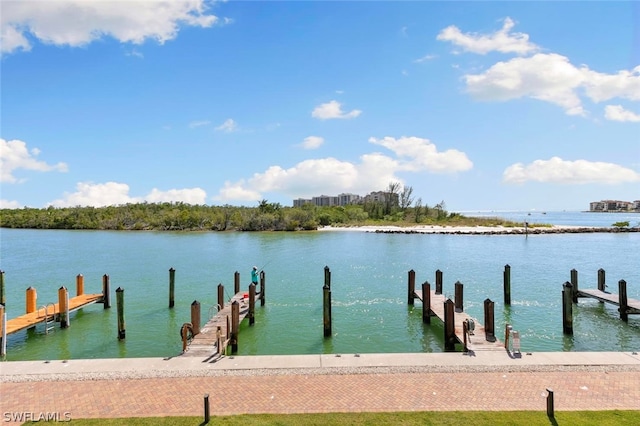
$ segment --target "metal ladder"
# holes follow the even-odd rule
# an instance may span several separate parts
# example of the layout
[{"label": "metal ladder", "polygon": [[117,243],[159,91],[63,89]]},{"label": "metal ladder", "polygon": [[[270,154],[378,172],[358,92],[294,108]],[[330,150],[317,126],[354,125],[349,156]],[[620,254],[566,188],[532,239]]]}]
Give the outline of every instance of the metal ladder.
[{"label": "metal ladder", "polygon": [[[55,305],[52,303],[48,303],[40,308],[40,309],[44,309],[45,315],[45,322],[44,320],[45,328],[45,334],[46,334],[50,333],[48,332],[54,329],[55,317]],[[51,316],[49,316],[48,311],[49,306],[50,307],[52,308],[52,312]]]}]

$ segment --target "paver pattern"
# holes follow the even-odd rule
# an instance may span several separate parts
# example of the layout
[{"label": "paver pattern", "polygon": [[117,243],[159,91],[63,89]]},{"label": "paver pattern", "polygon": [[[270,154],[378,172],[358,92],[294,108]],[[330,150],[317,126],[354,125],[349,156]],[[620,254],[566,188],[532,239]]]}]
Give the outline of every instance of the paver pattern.
[{"label": "paver pattern", "polygon": [[68,413],[71,418],[153,417],[164,416],[202,416],[204,411],[204,395],[209,394],[211,416],[250,413],[382,412],[389,411],[504,410],[546,410],[547,388],[554,390],[555,409],[559,411],[586,410],[640,409],[640,371],[604,371],[491,372],[348,374],[301,374],[129,379],[123,380],[97,380],[10,382],[0,383],[2,424],[8,424],[6,413],[61,413]]}]

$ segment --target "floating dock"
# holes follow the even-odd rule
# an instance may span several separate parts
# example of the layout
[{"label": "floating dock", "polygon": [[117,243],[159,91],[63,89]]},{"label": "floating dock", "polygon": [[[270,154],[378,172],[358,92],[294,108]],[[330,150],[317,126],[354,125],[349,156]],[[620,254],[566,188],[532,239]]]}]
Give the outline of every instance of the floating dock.
[{"label": "floating dock", "polygon": [[[61,314],[59,303],[46,305],[47,307],[42,307],[33,312],[11,319],[6,322],[6,336],[23,330],[34,327],[39,324],[53,321]],[[103,294],[84,294],[69,299],[69,313],[95,303],[103,303]]]}]

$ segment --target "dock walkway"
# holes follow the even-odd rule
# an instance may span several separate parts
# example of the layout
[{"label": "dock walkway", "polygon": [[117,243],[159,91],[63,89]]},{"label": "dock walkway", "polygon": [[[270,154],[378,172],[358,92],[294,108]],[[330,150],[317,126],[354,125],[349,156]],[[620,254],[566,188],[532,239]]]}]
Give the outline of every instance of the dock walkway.
[{"label": "dock walkway", "polygon": [[[51,312],[47,311],[45,316],[45,308],[42,307],[32,312],[6,321],[6,334],[9,335],[20,331],[26,329],[34,327],[39,324],[56,318],[60,313],[59,303],[49,304],[48,306],[54,305]],[[94,303],[102,303],[103,299],[103,294],[84,294],[69,299],[69,313]]]},{"label": "dock walkway", "polygon": [[[586,297],[595,299],[605,303],[609,303],[617,306],[621,306],[620,299],[620,295],[600,290],[600,289],[581,289],[577,292],[579,297]],[[626,299],[626,314],[640,314],[640,301],[633,299]]]},{"label": "dock walkway", "polygon": [[225,305],[223,309],[219,310],[216,314],[212,316],[206,324],[200,328],[200,333],[194,336],[186,351],[181,355],[192,357],[212,357],[220,354],[218,334],[218,327],[220,327],[220,335],[222,338],[222,346],[226,348],[230,331],[232,316],[232,306],[233,302],[237,301],[239,305],[239,324],[249,315],[249,300],[244,297],[245,291],[241,291],[233,296]]},{"label": "dock walkway", "polygon": [[[505,351],[504,343],[493,337],[487,337],[484,325],[474,318],[462,311],[456,310],[454,317],[455,327],[455,334],[459,343],[464,344],[464,322],[470,319],[475,323],[474,335],[468,336],[467,349],[471,351]],[[445,314],[444,309],[444,304],[447,298],[442,294],[438,294],[433,289],[430,293],[430,312],[444,323]],[[424,303],[423,298],[422,290],[414,290],[415,297]]]}]

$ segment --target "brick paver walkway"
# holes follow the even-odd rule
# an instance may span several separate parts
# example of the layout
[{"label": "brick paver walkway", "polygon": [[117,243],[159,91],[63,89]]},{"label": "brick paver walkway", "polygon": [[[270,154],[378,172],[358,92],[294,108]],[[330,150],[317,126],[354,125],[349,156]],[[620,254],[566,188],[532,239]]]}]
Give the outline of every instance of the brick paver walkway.
[{"label": "brick paver walkway", "polygon": [[203,416],[204,395],[209,394],[211,416],[251,413],[373,412],[384,411],[499,410],[546,410],[547,387],[554,391],[556,411],[583,410],[640,409],[640,371],[575,371],[553,372],[538,372],[406,373],[230,376],[112,380],[0,383],[2,424],[7,424],[7,413],[60,413],[68,413],[73,418],[90,418],[180,416]]}]

